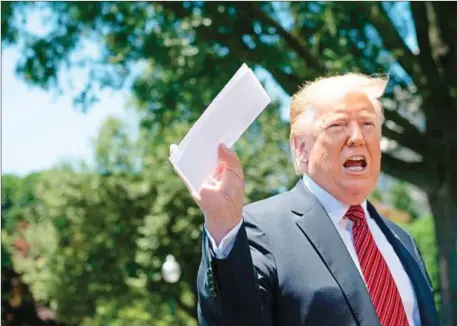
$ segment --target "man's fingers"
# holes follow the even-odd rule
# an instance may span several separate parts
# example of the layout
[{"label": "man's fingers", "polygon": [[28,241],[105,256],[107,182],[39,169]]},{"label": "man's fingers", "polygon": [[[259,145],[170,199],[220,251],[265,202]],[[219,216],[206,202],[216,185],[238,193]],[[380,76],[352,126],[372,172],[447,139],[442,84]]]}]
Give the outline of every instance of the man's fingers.
[{"label": "man's fingers", "polygon": [[[174,170],[180,177],[191,194],[193,198],[204,212],[203,202],[206,202],[217,193],[223,193],[226,198],[231,201],[233,200],[226,195],[233,192],[228,190],[233,188],[239,181],[244,182],[244,174],[238,157],[236,153],[223,144],[221,144],[218,149],[218,162],[217,166],[211,175],[210,175],[205,179],[201,188],[198,192],[193,189],[183,176],[180,175],[178,171]],[[178,147],[176,144],[171,144],[169,149],[171,157]]]},{"label": "man's fingers", "polygon": [[208,175],[210,176],[206,177],[203,183],[202,188],[214,189],[219,187],[220,181],[218,177],[218,175]]},{"label": "man's fingers", "polygon": [[237,168],[227,167],[227,172],[230,172],[236,175],[240,180],[244,180],[244,172],[242,168]]},{"label": "man's fingers", "polygon": [[230,149],[224,144],[220,144],[218,150],[218,157],[220,162],[225,162],[228,168],[240,168],[241,164],[238,157],[235,152]]},{"label": "man's fingers", "polygon": [[226,144],[221,144],[219,147],[219,159],[218,166],[222,166],[223,170],[221,176],[221,181],[220,186],[222,186],[221,190],[226,191],[234,187],[239,181],[244,182],[244,173],[239,159],[236,153],[224,145]]}]

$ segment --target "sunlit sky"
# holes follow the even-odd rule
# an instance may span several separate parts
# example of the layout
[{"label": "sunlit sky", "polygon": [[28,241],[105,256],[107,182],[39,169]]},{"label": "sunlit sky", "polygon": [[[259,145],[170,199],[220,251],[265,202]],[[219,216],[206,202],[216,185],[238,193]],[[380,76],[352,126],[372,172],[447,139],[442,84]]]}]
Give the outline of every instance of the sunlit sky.
[{"label": "sunlit sky", "polygon": [[[22,175],[35,171],[52,167],[64,161],[84,160],[90,164],[93,150],[92,142],[104,120],[111,115],[123,117],[127,117],[127,113],[123,108],[125,102],[128,98],[128,91],[116,92],[107,90],[100,93],[100,101],[91,108],[88,113],[82,113],[73,107],[72,95],[67,93],[58,96],[55,91],[46,91],[39,88],[29,86],[15,75],[15,65],[20,54],[16,48],[2,50],[2,174],[12,173]],[[74,74],[73,78],[78,79],[78,74]]]},{"label": "sunlit sky", "polygon": [[[56,89],[44,90],[35,86],[30,86],[15,74],[15,67],[21,55],[17,47],[2,48],[2,95],[1,99],[2,115],[2,174],[12,173],[22,175],[56,166],[63,162],[76,162],[82,160],[89,164],[93,161],[93,141],[105,119],[111,116],[120,117],[130,125],[134,124],[136,120],[131,111],[124,108],[130,94],[128,90],[115,91],[107,89],[97,93],[99,101],[91,107],[87,113],[83,113],[73,105],[73,99],[78,90],[83,88],[87,79],[87,70],[81,69],[61,73],[61,81],[62,93],[58,95]],[[43,12],[33,15],[28,15],[27,29],[37,35],[46,35],[48,28]],[[95,55],[96,49],[92,47],[85,47],[81,52],[85,55]]]}]

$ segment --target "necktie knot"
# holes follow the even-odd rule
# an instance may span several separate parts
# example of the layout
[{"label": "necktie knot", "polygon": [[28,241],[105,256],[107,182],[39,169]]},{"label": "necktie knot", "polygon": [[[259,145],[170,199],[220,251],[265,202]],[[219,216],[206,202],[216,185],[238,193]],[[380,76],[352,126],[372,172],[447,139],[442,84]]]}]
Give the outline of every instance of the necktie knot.
[{"label": "necktie knot", "polygon": [[364,223],[365,221],[365,214],[363,209],[361,205],[353,205],[355,206],[350,206],[350,207],[345,215],[348,219],[350,219],[353,223],[357,224]]}]

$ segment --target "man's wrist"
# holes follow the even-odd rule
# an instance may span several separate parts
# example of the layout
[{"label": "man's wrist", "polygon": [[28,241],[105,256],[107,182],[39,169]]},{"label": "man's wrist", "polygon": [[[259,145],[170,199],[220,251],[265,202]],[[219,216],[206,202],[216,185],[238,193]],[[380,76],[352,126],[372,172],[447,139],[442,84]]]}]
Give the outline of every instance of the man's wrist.
[{"label": "man's wrist", "polygon": [[206,226],[204,226],[205,230],[204,231],[206,234],[212,256],[218,259],[225,259],[230,253],[232,249],[238,233],[242,225],[243,221],[244,220],[240,220],[238,224],[233,227],[231,231],[225,235],[218,245],[214,240]]},{"label": "man's wrist", "polygon": [[215,245],[218,247],[225,236],[229,234],[235,227],[239,225],[242,220],[242,218],[241,218],[229,225],[224,224],[215,222],[211,219],[205,219],[205,225],[207,230],[211,236],[211,237],[214,241]]}]

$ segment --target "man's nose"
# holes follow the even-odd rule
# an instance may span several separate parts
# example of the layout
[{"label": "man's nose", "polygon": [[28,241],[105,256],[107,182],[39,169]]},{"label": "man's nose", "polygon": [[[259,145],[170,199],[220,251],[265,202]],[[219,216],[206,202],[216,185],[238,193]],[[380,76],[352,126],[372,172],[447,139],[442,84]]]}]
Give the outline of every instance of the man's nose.
[{"label": "man's nose", "polygon": [[348,146],[360,146],[364,144],[365,142],[363,133],[361,127],[357,122],[354,121],[349,124],[348,133]]}]

